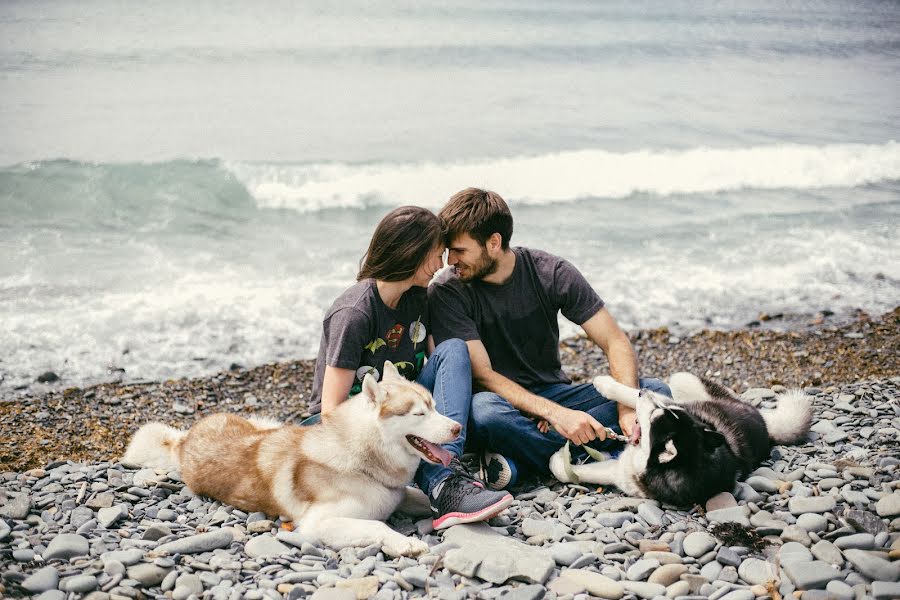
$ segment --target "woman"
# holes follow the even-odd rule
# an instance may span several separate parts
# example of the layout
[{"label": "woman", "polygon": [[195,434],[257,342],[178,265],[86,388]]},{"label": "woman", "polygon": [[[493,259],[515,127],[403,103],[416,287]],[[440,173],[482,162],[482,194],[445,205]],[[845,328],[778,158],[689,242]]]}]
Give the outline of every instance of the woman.
[{"label": "woman", "polygon": [[[464,426],[460,438],[444,446],[455,458],[462,454],[471,401],[471,368],[466,344],[458,339],[447,340],[435,348],[430,335],[426,288],[436,271],[441,268],[444,246],[439,218],[425,208],[405,206],[390,211],[378,224],[363,259],[356,283],[338,297],[325,315],[310,406],[312,412],[327,414],[350,396],[359,393],[364,376],[370,372],[379,380],[385,360],[390,360],[404,376],[419,383],[433,393],[437,411]],[[453,469],[423,461],[414,480],[428,496],[435,516],[434,527],[440,529],[456,524],[484,520],[498,513],[513,500],[509,493],[490,490],[458,468],[458,461],[452,462]]]}]

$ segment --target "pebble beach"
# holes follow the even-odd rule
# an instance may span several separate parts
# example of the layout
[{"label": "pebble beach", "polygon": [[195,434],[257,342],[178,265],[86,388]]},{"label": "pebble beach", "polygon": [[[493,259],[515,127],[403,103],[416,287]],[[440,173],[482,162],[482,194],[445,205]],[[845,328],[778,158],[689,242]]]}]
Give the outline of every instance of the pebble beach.
[{"label": "pebble beach", "polygon": [[[898,361],[900,308],[878,317],[861,313],[838,324],[821,315],[799,319],[764,315],[745,329],[678,333],[663,329],[637,331],[631,336],[641,362],[642,375],[663,376],[684,369],[725,383],[759,408],[772,407],[775,394],[787,387],[801,387],[813,399],[816,419],[806,445],[774,447],[768,460],[730,492],[688,509],[625,496],[615,490],[539,480],[519,489],[511,509],[485,524],[458,526],[436,533],[422,516],[394,515],[389,524],[405,534],[421,536],[430,551],[415,558],[386,556],[378,547],[331,550],[294,532],[275,515],[251,514],[190,493],[176,473],[129,468],[117,461],[132,431],[150,419],[187,427],[202,415],[221,410],[297,421],[305,415],[313,363],[302,361],[231,370],[206,378],[148,383],[108,383],[84,389],[38,383],[0,402],[0,559],[3,597],[75,598],[364,599],[392,600],[415,597],[508,599],[668,598],[734,600],[765,598],[886,600],[900,597],[900,374]],[[576,382],[606,371],[601,351],[578,336],[561,342],[565,368]]]}]

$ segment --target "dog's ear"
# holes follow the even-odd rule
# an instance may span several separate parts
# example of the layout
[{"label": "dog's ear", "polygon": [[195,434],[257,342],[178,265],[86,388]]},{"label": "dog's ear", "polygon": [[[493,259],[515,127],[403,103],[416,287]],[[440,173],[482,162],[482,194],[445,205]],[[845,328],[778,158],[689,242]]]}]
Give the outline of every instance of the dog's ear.
[{"label": "dog's ear", "polygon": [[658,459],[659,463],[664,464],[670,462],[675,459],[678,453],[674,441],[670,438],[666,443],[663,451],[658,455]]},{"label": "dog's ear", "polygon": [[703,429],[703,442],[705,450],[712,450],[721,445],[726,443],[724,436],[720,433],[716,431],[708,429]]},{"label": "dog's ear", "polygon": [[399,372],[395,366],[390,360],[385,360],[383,368],[383,375],[382,380],[393,379],[403,379]]},{"label": "dog's ear", "polygon": [[376,404],[378,404],[382,402],[384,398],[384,392],[379,385],[372,373],[370,372],[365,375],[362,386],[362,393],[371,401]]}]

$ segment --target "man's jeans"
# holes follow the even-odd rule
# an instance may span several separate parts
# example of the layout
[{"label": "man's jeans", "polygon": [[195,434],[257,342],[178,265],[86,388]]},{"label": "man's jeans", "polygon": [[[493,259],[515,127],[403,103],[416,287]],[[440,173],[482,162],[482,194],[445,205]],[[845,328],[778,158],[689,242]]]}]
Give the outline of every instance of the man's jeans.
[{"label": "man's jeans", "polygon": [[[523,414],[497,394],[490,392],[479,392],[473,397],[469,425],[469,434],[472,442],[485,449],[499,453],[513,460],[519,470],[545,476],[550,474],[549,461],[552,455],[565,445],[566,439],[552,429],[546,434],[539,431],[535,421]],[[570,409],[587,412],[603,425],[621,433],[618,421],[618,403],[603,397],[591,383],[576,385],[559,383],[535,386],[529,391]],[[640,379],[639,386],[671,397],[671,389],[659,379]],[[594,441],[589,444],[592,448],[602,451],[609,451],[621,448],[622,443],[614,440]],[[583,458],[586,454],[580,446],[572,445],[571,450],[573,459]]]}]

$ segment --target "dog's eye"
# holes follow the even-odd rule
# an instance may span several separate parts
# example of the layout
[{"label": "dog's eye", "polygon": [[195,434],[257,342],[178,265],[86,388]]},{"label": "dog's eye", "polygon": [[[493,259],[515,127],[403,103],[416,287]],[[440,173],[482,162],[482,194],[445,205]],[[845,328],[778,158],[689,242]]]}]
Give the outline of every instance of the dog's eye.
[{"label": "dog's eye", "polygon": [[423,411],[419,411],[421,412],[416,412],[412,414],[415,416],[425,416],[426,413]]}]

